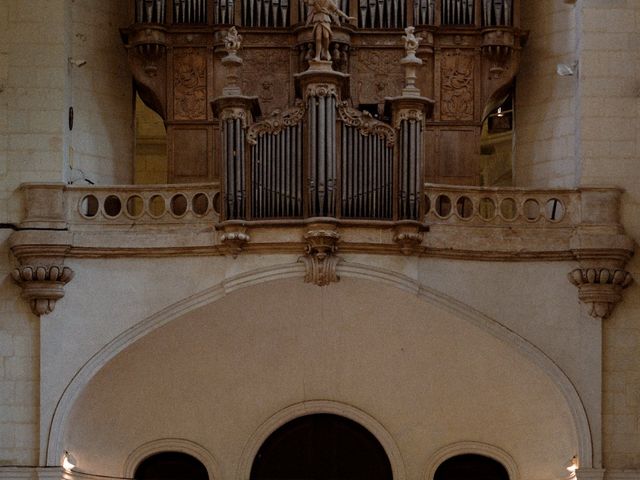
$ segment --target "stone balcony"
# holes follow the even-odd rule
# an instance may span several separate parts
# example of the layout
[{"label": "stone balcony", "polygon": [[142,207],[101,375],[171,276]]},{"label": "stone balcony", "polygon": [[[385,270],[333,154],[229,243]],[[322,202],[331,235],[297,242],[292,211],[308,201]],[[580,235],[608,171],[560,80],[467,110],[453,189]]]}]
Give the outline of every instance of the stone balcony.
[{"label": "stone balcony", "polygon": [[[62,272],[66,258],[153,257],[184,255],[241,255],[280,253],[299,254],[307,266],[307,280],[324,286],[334,280],[338,254],[404,255],[487,261],[577,261],[580,267],[571,272],[570,279],[580,290],[581,300],[591,304],[591,315],[606,318],[631,279],[624,267],[634,250],[633,241],[624,232],[619,222],[618,204],[621,192],[614,188],[536,189],[464,187],[424,184],[418,220],[375,220],[320,217],[221,221],[220,208],[222,196],[218,183],[201,184],[79,187],[62,184],[32,183],[23,185],[25,217],[10,239],[12,252],[20,264],[13,277],[23,288],[23,294],[39,314],[51,312],[51,282],[55,283],[54,301],[62,296],[64,284],[71,279],[70,271],[62,278],[49,278],[47,271]],[[38,291],[47,296],[47,302],[39,302]]]}]

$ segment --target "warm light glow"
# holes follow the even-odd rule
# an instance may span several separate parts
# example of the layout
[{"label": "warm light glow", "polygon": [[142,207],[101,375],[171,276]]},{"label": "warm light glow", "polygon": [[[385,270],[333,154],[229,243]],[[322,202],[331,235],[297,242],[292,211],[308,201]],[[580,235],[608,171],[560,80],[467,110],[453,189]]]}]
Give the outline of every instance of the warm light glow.
[{"label": "warm light glow", "polygon": [[578,460],[576,456],[574,456],[566,468],[570,473],[569,478],[574,478],[579,467]]},{"label": "warm light glow", "polygon": [[67,471],[67,472],[71,472],[72,469],[76,467],[76,463],[77,464],[75,459],[69,452],[65,452],[63,459],[62,465],[63,469]]},{"label": "warm light glow", "polygon": [[505,115],[502,113],[502,109],[500,106],[497,111],[497,115],[498,117],[502,117]]}]

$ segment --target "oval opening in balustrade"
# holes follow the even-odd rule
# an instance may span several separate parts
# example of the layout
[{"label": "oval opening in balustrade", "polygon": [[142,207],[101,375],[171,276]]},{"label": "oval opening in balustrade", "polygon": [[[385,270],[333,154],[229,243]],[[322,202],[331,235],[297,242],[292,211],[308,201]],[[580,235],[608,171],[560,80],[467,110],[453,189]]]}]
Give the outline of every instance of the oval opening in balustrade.
[{"label": "oval opening in balustrade", "polygon": [[161,216],[165,213],[166,209],[166,205],[164,197],[160,195],[153,195],[149,201],[149,212],[151,216],[157,218]]},{"label": "oval opening in balustrade", "polygon": [[501,201],[500,206],[500,211],[502,218],[509,221],[515,219],[517,215],[517,206],[515,200],[511,198],[506,198]]},{"label": "oval opening in balustrade", "polygon": [[435,207],[436,214],[441,217],[446,217],[450,215],[452,208],[451,199],[446,195],[442,194],[437,197]]},{"label": "oval opening in balustrade", "polygon": [[463,197],[459,197],[456,203],[456,207],[457,213],[460,218],[466,219],[470,218],[473,214],[473,203],[470,198],[466,196],[461,196]]},{"label": "oval opening in balustrade", "polygon": [[479,214],[481,218],[488,221],[493,219],[496,215],[496,204],[491,198],[485,197],[480,200],[479,205]]},{"label": "oval opening in balustrade", "polygon": [[93,195],[87,195],[82,198],[80,205],[80,214],[87,218],[92,218],[96,216],[98,212],[99,208],[99,203],[97,198]]},{"label": "oval opening in balustrade", "polygon": [[557,222],[561,221],[564,217],[565,213],[565,208],[563,203],[559,199],[554,198],[547,200],[545,207],[545,215],[548,220],[553,222]]},{"label": "oval opening in balustrade", "polygon": [[193,197],[192,202],[192,209],[195,215],[202,216],[206,214],[209,208],[209,199],[207,195],[203,193],[198,193]]},{"label": "oval opening in balustrade", "polygon": [[171,199],[170,203],[171,213],[175,216],[180,217],[184,216],[187,210],[188,206],[188,202],[186,197],[182,194],[175,194]]},{"label": "oval opening in balustrade", "polygon": [[523,212],[526,219],[530,221],[535,221],[539,219],[540,213],[540,205],[537,200],[533,199],[529,199],[524,202],[523,208]]},{"label": "oval opening in balustrade", "polygon": [[212,205],[213,209],[216,214],[220,216],[221,208],[221,203],[220,205],[221,200],[221,196],[220,192],[218,192],[213,196]]},{"label": "oval opening in balustrade", "polygon": [[103,207],[105,215],[111,218],[114,218],[121,214],[122,208],[122,203],[119,197],[115,195],[110,195],[106,197],[104,202]]},{"label": "oval opening in balustrade", "polygon": [[137,218],[141,216],[144,212],[144,202],[143,198],[138,195],[133,195],[128,198],[126,204],[126,212],[129,217],[133,218]]}]

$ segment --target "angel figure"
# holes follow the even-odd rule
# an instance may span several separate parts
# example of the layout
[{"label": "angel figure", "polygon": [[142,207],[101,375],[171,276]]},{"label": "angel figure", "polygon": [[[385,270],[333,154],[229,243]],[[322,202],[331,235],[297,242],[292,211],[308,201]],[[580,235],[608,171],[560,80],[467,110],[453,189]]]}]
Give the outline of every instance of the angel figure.
[{"label": "angel figure", "polygon": [[304,0],[306,4],[310,7],[306,23],[307,26],[313,23],[313,34],[315,42],[315,50],[316,54],[314,60],[319,61],[323,60],[330,61],[331,57],[329,51],[329,47],[332,35],[331,26],[332,21],[340,26],[340,18],[350,21],[355,21],[355,17],[350,17],[339,9],[334,0]]}]

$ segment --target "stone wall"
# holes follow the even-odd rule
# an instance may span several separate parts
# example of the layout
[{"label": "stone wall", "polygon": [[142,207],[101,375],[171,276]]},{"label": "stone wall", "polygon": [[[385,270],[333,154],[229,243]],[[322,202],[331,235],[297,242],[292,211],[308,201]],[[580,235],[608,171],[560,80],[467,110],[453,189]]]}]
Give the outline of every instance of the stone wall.
[{"label": "stone wall", "polygon": [[557,0],[522,1],[522,27],[530,31],[529,40],[524,50],[521,70],[518,76],[516,90],[516,148],[514,164],[514,181],[517,186],[548,186],[569,187],[575,185],[576,132],[575,120],[577,84],[577,77],[561,77],[556,74],[557,63],[572,64],[576,59],[576,14],[573,6]]}]

